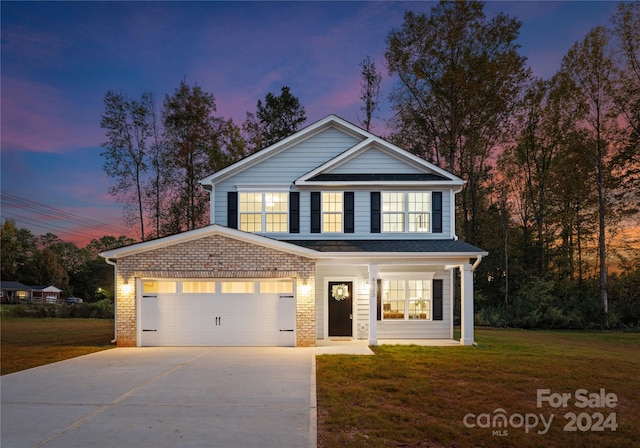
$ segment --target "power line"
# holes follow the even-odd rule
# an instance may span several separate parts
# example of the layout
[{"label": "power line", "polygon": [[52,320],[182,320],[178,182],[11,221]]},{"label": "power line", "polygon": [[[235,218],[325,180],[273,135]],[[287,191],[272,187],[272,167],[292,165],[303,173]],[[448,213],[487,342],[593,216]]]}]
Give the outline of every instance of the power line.
[{"label": "power line", "polygon": [[29,211],[51,219],[70,223],[73,225],[81,227],[91,227],[99,230],[101,229],[108,232],[115,232],[119,234],[126,234],[130,233],[130,229],[107,224],[96,220],[73,214],[57,208],[15,195],[3,192],[1,195],[3,205],[6,204],[23,210],[25,209]]},{"label": "power line", "polygon": [[[130,235],[133,230],[108,224],[89,218],[73,214],[60,209],[9,193],[1,192],[2,204],[2,215],[31,227],[35,227],[49,231],[63,237],[70,238],[78,237],[91,239],[96,238],[95,234],[87,233],[87,227],[106,234],[114,233],[118,235]],[[27,217],[14,211],[23,211],[28,214],[34,214],[38,217]]]}]

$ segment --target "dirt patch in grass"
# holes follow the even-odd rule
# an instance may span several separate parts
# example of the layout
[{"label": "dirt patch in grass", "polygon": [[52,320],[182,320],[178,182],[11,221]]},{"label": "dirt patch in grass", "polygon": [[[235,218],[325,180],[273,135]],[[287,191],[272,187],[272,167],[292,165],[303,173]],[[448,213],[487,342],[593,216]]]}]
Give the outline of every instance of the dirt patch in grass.
[{"label": "dirt patch in grass", "polygon": [[[376,356],[367,357],[327,355],[317,357],[317,372],[319,447],[540,447],[613,447],[640,446],[640,380],[637,373],[640,369],[640,334],[559,332],[504,330],[478,330],[476,334],[477,347],[380,346],[375,348]],[[546,434],[542,422],[527,432],[524,427],[517,427],[517,416],[510,427],[498,427],[492,424],[497,409],[503,409],[508,419],[515,414],[543,416],[547,421],[554,415]],[[602,389],[617,396],[617,407],[581,408],[577,406],[576,391],[582,389],[599,394]],[[602,431],[583,430],[565,431],[571,412],[577,415],[586,413],[579,422],[582,429],[592,420],[590,428],[594,427],[598,411],[606,417],[615,412],[615,432],[608,426]],[[567,408],[553,408],[547,403],[537,406],[537,389],[550,389],[550,393],[570,393]],[[479,427],[477,416],[490,413],[489,427]],[[477,426],[469,427],[463,422],[466,414],[475,414],[466,421]]]},{"label": "dirt patch in grass", "polygon": [[50,318],[42,319],[20,318],[9,318],[1,316],[1,343],[0,374],[6,374],[83,355],[115,347],[110,342],[113,337],[113,320],[101,319],[62,319]]}]

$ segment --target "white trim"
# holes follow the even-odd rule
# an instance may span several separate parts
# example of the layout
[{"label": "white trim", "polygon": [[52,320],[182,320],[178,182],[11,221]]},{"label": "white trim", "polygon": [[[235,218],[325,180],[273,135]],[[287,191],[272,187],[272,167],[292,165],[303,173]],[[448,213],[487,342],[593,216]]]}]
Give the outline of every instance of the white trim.
[{"label": "white trim", "polygon": [[150,251],[169,246],[199,239],[210,236],[219,235],[278,250],[302,256],[309,258],[313,258],[316,251],[252,233],[245,232],[216,224],[212,224],[205,227],[150,241],[143,242],[120,248],[102,252],[99,255],[104,258],[116,259]]},{"label": "white trim", "polygon": [[373,135],[340,118],[335,115],[328,115],[328,116],[316,122],[280,141],[249,156],[199,181],[203,185],[212,185],[221,181],[236,173],[244,170],[272,156],[281,152],[294,145],[315,135],[323,130],[332,126],[337,127],[355,137],[356,138],[365,139]]},{"label": "white trim", "polygon": [[285,184],[237,184],[235,189],[239,192],[260,192],[264,193],[273,192],[291,192],[291,184],[283,185]]},{"label": "white trim", "polygon": [[[320,166],[300,177],[293,183],[296,185],[318,185],[327,184],[332,185],[336,183],[335,181],[312,181],[308,180],[319,174],[327,173],[372,148],[379,150],[406,163],[408,163],[415,168],[419,168],[427,173],[434,173],[450,180],[400,182],[404,185],[435,185],[439,184],[449,187],[459,185],[464,185],[465,181],[427,161],[414,155],[403,149],[372,135],[366,140],[354,146]],[[398,185],[398,181],[378,181],[374,182],[341,182],[342,184],[353,185]]]}]

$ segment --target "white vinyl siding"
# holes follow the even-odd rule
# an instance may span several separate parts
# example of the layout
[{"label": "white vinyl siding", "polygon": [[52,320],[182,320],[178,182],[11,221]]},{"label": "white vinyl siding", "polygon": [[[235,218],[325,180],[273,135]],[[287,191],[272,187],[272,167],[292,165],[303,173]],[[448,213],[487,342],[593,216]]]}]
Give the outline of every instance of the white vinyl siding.
[{"label": "white vinyl siding", "polygon": [[[215,222],[227,226],[227,192],[232,191],[237,191],[237,185],[251,185],[262,184],[266,187],[262,191],[268,191],[268,185],[277,185],[290,184],[303,175],[309,172],[358,143],[360,140],[335,128],[329,128],[283,151],[216,184],[215,189]],[[309,228],[301,227],[301,231],[308,232]],[[305,204],[301,199],[301,207]]]}]

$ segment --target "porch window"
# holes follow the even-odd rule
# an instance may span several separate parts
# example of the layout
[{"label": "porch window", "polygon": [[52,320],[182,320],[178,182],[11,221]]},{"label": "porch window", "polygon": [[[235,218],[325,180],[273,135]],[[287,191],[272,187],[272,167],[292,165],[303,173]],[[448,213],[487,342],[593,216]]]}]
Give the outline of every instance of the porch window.
[{"label": "porch window", "polygon": [[383,310],[383,320],[431,320],[431,281],[427,280],[383,280],[382,284]]},{"label": "porch window", "polygon": [[405,232],[431,232],[431,192],[384,192],[382,195],[382,231],[390,233]]},{"label": "porch window", "polygon": [[241,192],[239,195],[239,228],[244,231],[251,232],[280,233],[288,232],[288,192]]},{"label": "porch window", "polygon": [[322,233],[341,233],[343,230],[343,196],[342,192],[322,192]]}]

